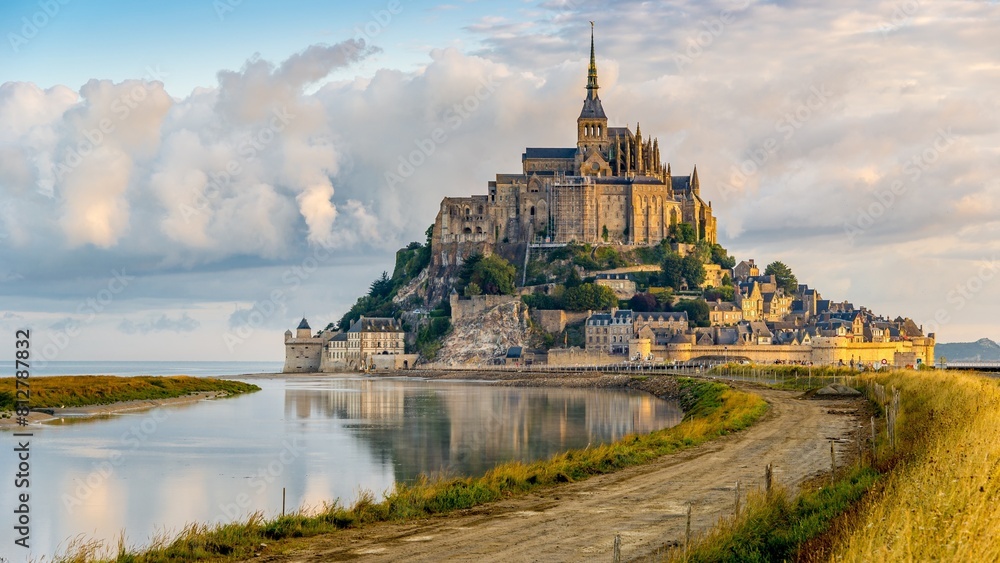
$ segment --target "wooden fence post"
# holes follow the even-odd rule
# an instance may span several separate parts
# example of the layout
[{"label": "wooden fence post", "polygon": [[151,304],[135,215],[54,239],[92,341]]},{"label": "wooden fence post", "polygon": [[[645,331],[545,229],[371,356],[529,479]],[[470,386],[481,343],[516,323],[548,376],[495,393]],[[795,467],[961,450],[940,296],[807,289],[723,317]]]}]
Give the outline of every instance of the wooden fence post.
[{"label": "wooden fence post", "polygon": [[765,487],[766,495],[770,496],[772,488],[772,464],[768,463],[765,468]]},{"label": "wooden fence post", "polygon": [[835,455],[834,442],[832,439],[830,442],[831,470],[831,474],[830,481],[832,486],[834,480],[834,476],[836,469],[836,462]]},{"label": "wooden fence post", "polygon": [[620,554],[621,542],[620,533],[616,533],[614,540],[613,549],[613,563],[621,563],[621,552]]},{"label": "wooden fence post", "polygon": [[741,481],[737,480],[735,490],[735,501],[734,516],[738,518],[740,511],[740,482]]},{"label": "wooden fence post", "polygon": [[691,538],[691,523],[692,505],[689,503],[687,507],[686,525],[685,546],[685,558],[689,553]]},{"label": "wooden fence post", "polygon": [[874,463],[876,456],[876,435],[875,418],[873,415],[871,418],[871,423],[872,455],[872,459]]},{"label": "wooden fence post", "polygon": [[861,434],[863,430],[863,424],[859,426],[857,432],[856,437],[858,452],[858,466],[861,467],[863,460],[863,451],[862,447]]}]

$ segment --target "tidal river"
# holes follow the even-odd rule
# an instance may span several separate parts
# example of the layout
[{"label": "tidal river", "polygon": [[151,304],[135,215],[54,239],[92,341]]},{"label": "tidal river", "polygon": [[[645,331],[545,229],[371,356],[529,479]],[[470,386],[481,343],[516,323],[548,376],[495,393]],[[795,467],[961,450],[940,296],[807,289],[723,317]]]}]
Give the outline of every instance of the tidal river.
[{"label": "tidal river", "polygon": [[[258,510],[271,517],[281,512],[283,488],[286,510],[321,508],[324,503],[338,498],[348,505],[362,489],[380,493],[399,481],[411,481],[421,474],[478,475],[502,461],[542,459],[564,450],[613,441],[629,433],[643,433],[677,424],[682,415],[679,405],[637,392],[598,389],[508,388],[478,383],[333,375],[252,380],[263,389],[250,395],[80,421],[68,419],[34,428],[31,446],[30,553],[14,544],[10,507],[15,506],[13,486],[0,487],[0,506],[5,507],[0,534],[0,557],[12,562],[61,553],[71,540],[101,540],[111,547],[124,530],[127,545],[147,546],[156,535],[174,536],[186,523],[231,522]],[[8,451],[2,458],[6,469],[11,458]],[[6,482],[13,467],[3,471]]]}]

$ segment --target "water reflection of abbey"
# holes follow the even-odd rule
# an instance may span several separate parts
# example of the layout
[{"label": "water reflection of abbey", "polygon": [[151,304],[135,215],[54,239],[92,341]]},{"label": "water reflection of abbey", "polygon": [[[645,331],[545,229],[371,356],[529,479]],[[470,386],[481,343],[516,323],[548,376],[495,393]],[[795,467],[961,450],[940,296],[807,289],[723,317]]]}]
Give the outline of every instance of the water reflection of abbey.
[{"label": "water reflection of abbey", "polygon": [[330,418],[342,420],[350,433],[368,444],[379,458],[394,465],[396,480],[411,480],[421,473],[481,474],[501,461],[544,458],[563,450],[616,440],[629,433],[644,433],[679,423],[682,413],[677,405],[651,396],[617,391],[585,389],[506,388],[458,383],[435,383],[377,380],[335,380],[341,387],[323,391],[286,389],[285,412],[291,418]]}]

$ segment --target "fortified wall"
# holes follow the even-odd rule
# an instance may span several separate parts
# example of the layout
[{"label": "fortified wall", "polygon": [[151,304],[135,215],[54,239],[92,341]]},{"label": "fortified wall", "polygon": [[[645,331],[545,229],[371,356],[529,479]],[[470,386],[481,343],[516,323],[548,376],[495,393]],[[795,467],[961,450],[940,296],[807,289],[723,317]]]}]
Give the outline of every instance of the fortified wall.
[{"label": "fortified wall", "polygon": [[481,295],[468,298],[460,298],[457,293],[452,293],[450,297],[451,313],[451,321],[454,325],[463,319],[470,318],[480,317],[488,311],[497,306],[521,300],[518,297],[506,295]]},{"label": "fortified wall", "polygon": [[876,363],[899,367],[921,364],[934,365],[934,337],[918,337],[908,341],[852,343],[848,338],[837,337],[833,338],[817,338],[809,345],[768,345],[730,346],[683,344],[670,344],[650,348],[653,356],[669,362],[674,360],[681,362],[705,356],[724,357],[745,357],[756,363],[796,363],[811,362],[816,365],[850,364],[852,360],[856,363]]}]

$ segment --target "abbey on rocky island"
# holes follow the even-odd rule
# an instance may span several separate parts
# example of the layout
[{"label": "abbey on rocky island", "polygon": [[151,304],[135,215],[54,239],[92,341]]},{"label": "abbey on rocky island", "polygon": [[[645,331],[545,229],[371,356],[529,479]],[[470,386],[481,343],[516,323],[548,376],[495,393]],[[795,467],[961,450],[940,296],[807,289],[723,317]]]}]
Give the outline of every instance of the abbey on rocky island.
[{"label": "abbey on rocky island", "polygon": [[658,140],[643,136],[638,123],[634,132],[628,127],[610,127],[600,99],[592,28],[590,61],[585,99],[577,123],[577,142],[575,147],[557,148],[527,148],[522,155],[522,171],[518,174],[496,174],[496,181],[489,181],[487,194],[468,197],[447,197],[442,202],[433,229],[433,239],[436,249],[434,260],[437,266],[460,262],[462,256],[448,256],[449,252],[458,253],[468,244],[494,245],[498,243],[570,243],[654,245],[669,237],[671,226],[681,223],[691,224],[699,240],[715,243],[717,228],[711,205],[701,198],[697,167],[689,175],[673,176],[670,164],[662,162]]}]

